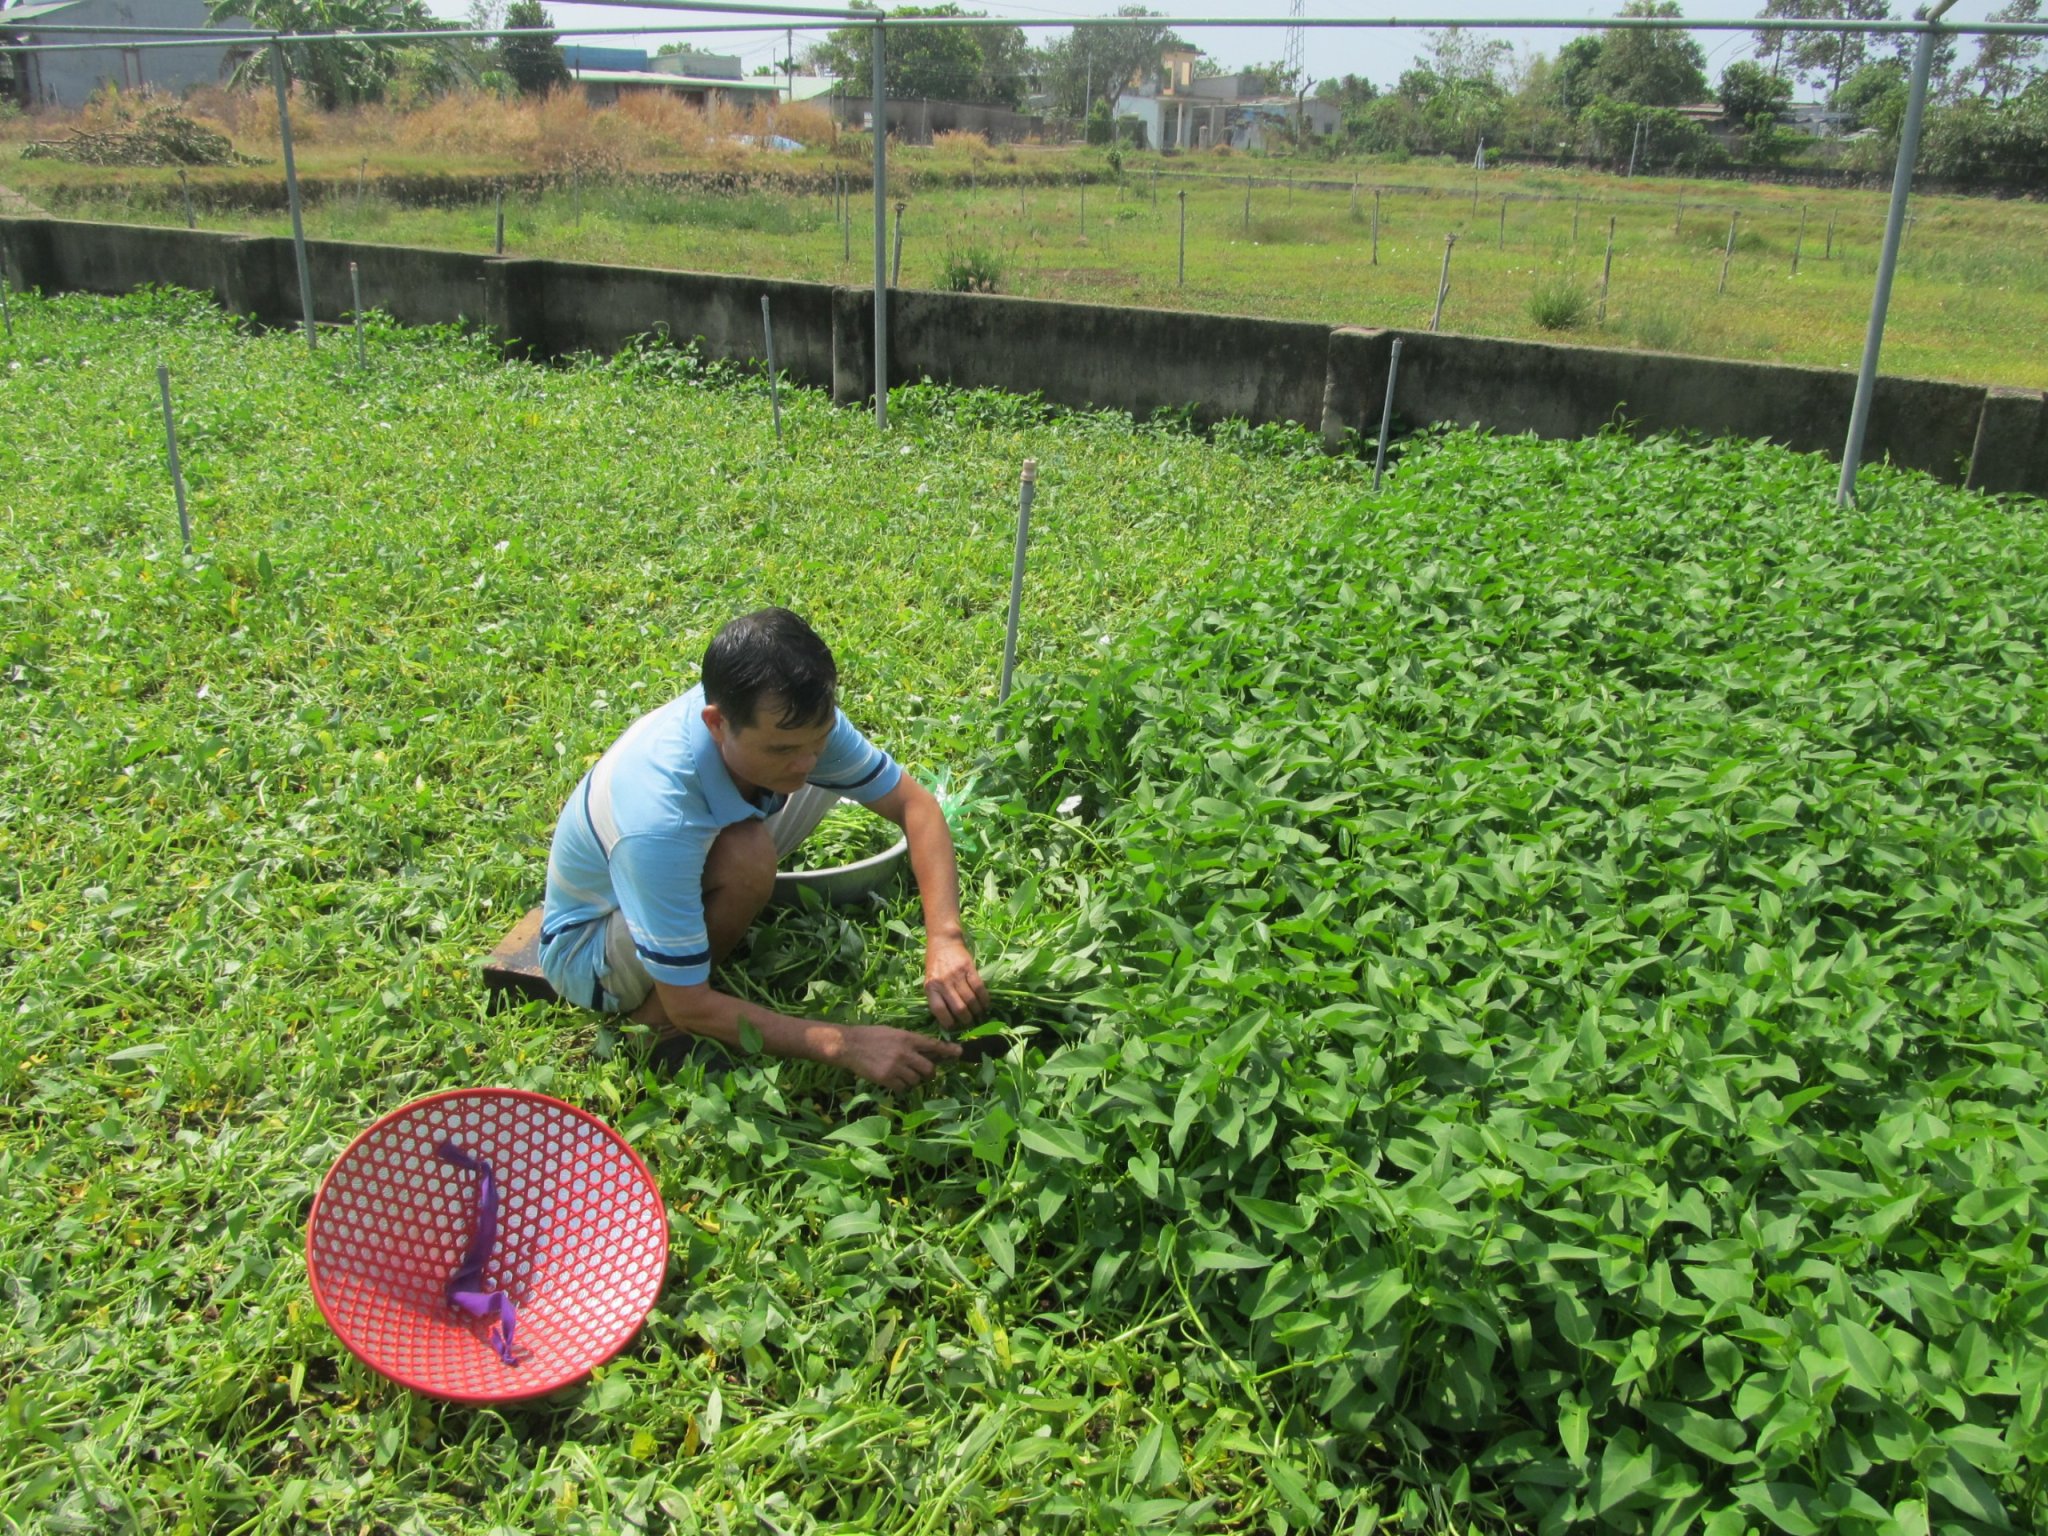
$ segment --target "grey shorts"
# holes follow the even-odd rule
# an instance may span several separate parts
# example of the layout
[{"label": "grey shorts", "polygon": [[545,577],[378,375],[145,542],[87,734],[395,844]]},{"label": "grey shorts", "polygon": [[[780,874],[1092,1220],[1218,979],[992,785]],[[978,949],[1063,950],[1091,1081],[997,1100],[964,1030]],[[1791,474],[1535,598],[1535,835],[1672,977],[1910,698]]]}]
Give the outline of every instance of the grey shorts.
[{"label": "grey shorts", "polygon": [[[573,1003],[605,1013],[628,1014],[639,1008],[654,991],[655,982],[642,963],[623,913],[615,909],[608,917],[562,931],[552,939],[542,955],[543,968],[559,995]],[[841,797],[838,792],[810,786],[795,795],[765,821],[779,864],[809,835]]]}]

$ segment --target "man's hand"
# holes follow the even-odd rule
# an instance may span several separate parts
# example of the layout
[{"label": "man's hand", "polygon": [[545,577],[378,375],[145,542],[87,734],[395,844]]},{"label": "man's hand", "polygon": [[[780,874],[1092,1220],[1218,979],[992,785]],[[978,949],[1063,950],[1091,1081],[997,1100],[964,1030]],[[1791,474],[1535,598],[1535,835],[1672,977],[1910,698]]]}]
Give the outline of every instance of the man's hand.
[{"label": "man's hand", "polygon": [[986,1017],[991,1007],[990,994],[964,942],[960,939],[939,937],[928,943],[926,993],[930,1009],[944,1028],[958,1029]]},{"label": "man's hand", "polygon": [[881,1025],[853,1026],[843,1028],[843,1042],[832,1060],[862,1078],[894,1092],[903,1092],[932,1078],[940,1065],[960,1058],[961,1046],[914,1032]]}]

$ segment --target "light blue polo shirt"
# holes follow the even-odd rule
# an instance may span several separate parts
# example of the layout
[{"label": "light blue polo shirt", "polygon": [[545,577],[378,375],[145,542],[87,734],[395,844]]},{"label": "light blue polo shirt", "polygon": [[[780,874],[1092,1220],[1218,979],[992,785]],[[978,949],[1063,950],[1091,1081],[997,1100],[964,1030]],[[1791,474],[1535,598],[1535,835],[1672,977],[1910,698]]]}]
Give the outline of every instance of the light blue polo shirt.
[{"label": "light blue polo shirt", "polygon": [[[707,981],[711,959],[703,910],[702,875],[709,848],[723,828],[779,810],[786,797],[770,792],[758,803],[745,797],[734,783],[703,720],[702,685],[637,720],[578,784],[558,820],[550,849],[541,937],[541,967],[560,996],[589,1006],[604,969],[606,919],[615,911],[622,913],[641,961],[655,980],[686,987]],[[855,728],[842,711],[835,711],[835,722],[808,782],[866,805],[890,793],[901,779],[901,767]],[[602,802],[608,786],[609,817]]]}]

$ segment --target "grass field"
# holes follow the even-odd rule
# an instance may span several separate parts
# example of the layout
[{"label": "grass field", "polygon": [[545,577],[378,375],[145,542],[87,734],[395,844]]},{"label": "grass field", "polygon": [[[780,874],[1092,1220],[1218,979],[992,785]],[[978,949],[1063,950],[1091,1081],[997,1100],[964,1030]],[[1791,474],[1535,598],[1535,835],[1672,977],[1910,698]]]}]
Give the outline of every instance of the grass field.
[{"label": "grass field", "polygon": [[[1488,336],[1550,337],[1735,358],[1853,369],[1860,357],[1885,210],[1885,194],[1547,170],[1492,170],[1478,177],[1453,165],[1267,161],[1243,156],[1127,157],[1119,180],[1099,150],[1012,148],[997,154],[952,145],[894,151],[907,190],[901,284],[944,286],[949,265],[976,251],[995,261],[1000,291],[1031,296],[1413,328],[1430,324],[1448,235],[1457,235],[1443,328]],[[510,198],[506,214],[511,254],[863,283],[872,281],[872,199],[855,193],[850,228],[839,224],[831,194],[679,194],[632,183]],[[2048,364],[2030,339],[2048,325],[2048,206],[2037,201],[1921,196],[1903,250],[1883,355],[1885,372],[1985,383],[2048,387]],[[494,207],[402,208],[375,194],[379,174],[512,173],[553,163],[465,149],[434,157],[410,142],[364,144],[336,131],[305,150],[304,169],[350,183],[367,157],[369,195],[343,195],[307,212],[309,236],[478,250],[494,246]],[[67,216],[182,223],[175,175],[25,161],[0,177]],[[704,167],[829,181],[837,161],[822,153],[785,157],[701,145],[634,161],[636,171]],[[1575,326],[1546,329],[1531,311],[1539,287],[1575,294],[1584,312]],[[288,234],[283,214],[207,213],[204,227]],[[987,181],[1088,174],[1103,178],[1092,185],[985,186]],[[1597,305],[1610,216],[1615,222],[1613,267],[1604,320]],[[1179,191],[1188,191],[1186,283],[1179,280]],[[219,180],[278,172],[195,171],[200,190]],[[1737,228],[1724,291],[1720,282],[1732,215]],[[1376,263],[1371,228],[1377,190],[1380,230]],[[1246,176],[1258,179],[1246,219]]]},{"label": "grass field", "polygon": [[[1827,462],[1754,445],[1433,437],[1410,445],[1381,497],[1298,432],[1225,428],[1214,441],[992,397],[899,391],[889,434],[798,390],[779,452],[759,385],[657,350],[552,369],[502,363],[477,340],[374,327],[369,370],[165,295],[20,300],[0,355],[0,658],[13,744],[0,770],[0,1522],[26,1531],[1339,1531],[1994,1532],[2048,1523],[2044,1060],[2048,585],[2040,503],[1990,501],[1877,467],[1845,516]],[[486,1016],[473,960],[539,890],[546,832],[568,788],[628,718],[689,683],[704,639],[730,613],[775,599],[807,611],[840,649],[852,715],[958,798],[968,925],[1016,1046],[900,1102],[770,1060],[662,1074],[591,1016],[540,1004]],[[299,1243],[313,1184],[367,1118],[430,1089],[494,1081],[550,1090],[621,1125],[660,1179],[676,1239],[668,1291],[632,1347],[582,1391],[519,1413],[440,1408],[382,1383],[342,1352],[308,1300]],[[755,933],[727,984],[816,1014],[913,1022],[921,990],[913,906],[855,919],[798,911]],[[1000,722],[993,706],[1018,461],[1041,462],[1024,686]],[[181,555],[158,435],[156,363],[178,395],[197,549]]]}]

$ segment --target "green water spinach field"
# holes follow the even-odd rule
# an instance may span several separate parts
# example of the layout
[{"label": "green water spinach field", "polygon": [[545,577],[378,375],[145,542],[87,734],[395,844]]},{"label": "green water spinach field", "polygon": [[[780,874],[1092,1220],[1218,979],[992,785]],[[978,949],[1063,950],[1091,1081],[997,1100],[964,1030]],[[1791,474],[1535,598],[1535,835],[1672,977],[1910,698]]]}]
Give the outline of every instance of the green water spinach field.
[{"label": "green water spinach field", "polygon": [[[474,341],[376,328],[372,369],[234,327],[186,296],[20,302],[0,359],[0,497],[16,558],[0,592],[9,746],[0,768],[0,1515],[21,1529],[443,1531],[1599,1530],[1972,1533],[2044,1526],[2043,915],[2048,909],[2041,512],[1879,472],[1857,512],[1833,512],[1829,466],[1757,446],[1439,438],[1414,446],[1379,499],[1296,435],[1232,431],[1217,440],[922,389],[899,395],[893,436],[797,391],[779,454],[758,389],[660,349],[554,371],[501,363]],[[899,1102],[772,1061],[665,1069],[589,1017],[542,1005],[486,1016],[472,959],[534,895],[551,817],[586,762],[634,712],[688,683],[704,638],[731,611],[775,599],[809,611],[842,652],[852,712],[956,798],[968,920],[1016,1045]],[[546,1088],[611,1117],[655,1168],[677,1237],[667,1294],[628,1353],[564,1401],[508,1414],[439,1407],[387,1387],[341,1352],[307,1299],[298,1237],[318,1174],[367,1117],[430,1089],[482,1081]],[[914,903],[860,917],[788,912],[757,931],[730,983],[793,1008],[910,1022],[922,979]],[[1025,688],[993,708],[1017,461],[1043,464]],[[199,552],[181,557],[153,419],[158,359],[180,389]]]}]

